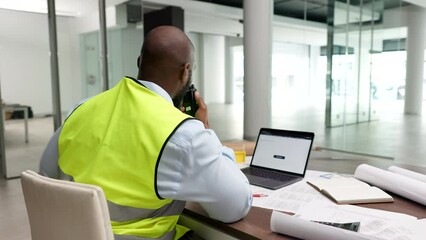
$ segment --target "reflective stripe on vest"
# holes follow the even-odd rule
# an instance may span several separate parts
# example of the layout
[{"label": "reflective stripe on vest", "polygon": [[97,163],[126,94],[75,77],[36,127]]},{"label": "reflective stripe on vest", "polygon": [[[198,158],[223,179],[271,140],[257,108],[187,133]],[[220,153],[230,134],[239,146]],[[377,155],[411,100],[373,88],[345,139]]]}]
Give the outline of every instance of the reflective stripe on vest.
[{"label": "reflective stripe on vest", "polygon": [[[120,235],[114,234],[114,240],[152,240],[152,238],[147,238],[130,235]],[[160,238],[156,238],[156,240],[164,240],[173,239],[176,233],[176,231],[174,230],[167,233],[161,237]]]},{"label": "reflective stripe on vest", "polygon": [[179,215],[183,210],[186,202],[182,201],[175,201],[165,205],[158,209],[146,209],[136,208],[119,205],[109,201],[107,202],[111,219],[111,221],[121,222],[126,221],[130,221],[135,219],[150,218],[154,218],[164,216],[168,216]]},{"label": "reflective stripe on vest", "polygon": [[114,87],[92,98],[81,105],[68,117],[63,126],[59,138],[59,164],[62,178],[100,186],[104,190],[108,203],[114,235],[124,236],[116,239],[173,239],[168,236],[180,237],[173,233],[180,214],[184,206],[183,202],[159,198],[156,187],[156,172],[160,156],[167,141],[180,124],[187,119],[188,115],[182,113],[169,102],[157,94],[148,89],[135,80],[125,78]]}]

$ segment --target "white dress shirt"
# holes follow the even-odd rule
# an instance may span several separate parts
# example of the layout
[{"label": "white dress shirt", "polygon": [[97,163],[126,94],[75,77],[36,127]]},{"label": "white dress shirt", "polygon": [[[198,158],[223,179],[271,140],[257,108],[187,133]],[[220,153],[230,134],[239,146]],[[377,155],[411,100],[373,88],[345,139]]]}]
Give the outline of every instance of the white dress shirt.
[{"label": "white dress shirt", "polygon": [[[201,121],[195,119],[186,121],[176,130],[167,143],[160,158],[157,173],[157,189],[160,196],[164,198],[197,202],[206,210],[210,217],[225,222],[234,222],[244,217],[250,209],[252,201],[252,195],[248,181],[235,162],[235,157],[232,150],[222,145],[213,130],[206,129]],[[54,133],[43,154],[40,165],[40,172],[44,175],[57,179],[59,175],[58,158],[58,140],[61,128]],[[163,97],[172,104],[172,100],[166,91],[159,86],[151,82],[138,80],[147,88]]]}]

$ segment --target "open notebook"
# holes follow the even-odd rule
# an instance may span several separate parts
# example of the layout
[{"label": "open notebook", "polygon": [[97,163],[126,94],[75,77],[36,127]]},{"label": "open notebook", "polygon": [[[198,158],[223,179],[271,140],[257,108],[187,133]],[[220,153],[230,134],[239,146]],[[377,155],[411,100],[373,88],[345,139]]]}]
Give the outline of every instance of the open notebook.
[{"label": "open notebook", "polygon": [[315,133],[265,128],[261,128],[257,139],[251,162],[249,167],[242,170],[249,180],[250,184],[272,189],[277,189],[295,182],[300,181],[304,177]]}]

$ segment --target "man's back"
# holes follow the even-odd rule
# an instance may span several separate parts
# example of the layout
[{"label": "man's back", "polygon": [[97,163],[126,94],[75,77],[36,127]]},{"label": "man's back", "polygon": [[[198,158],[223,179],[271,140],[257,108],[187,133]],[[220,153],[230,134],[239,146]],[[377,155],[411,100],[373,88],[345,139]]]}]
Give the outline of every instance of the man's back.
[{"label": "man's back", "polygon": [[246,215],[251,205],[252,197],[248,182],[235,163],[235,157],[232,150],[222,146],[215,133],[208,128],[207,106],[196,92],[195,98],[199,107],[195,115],[198,120],[182,113],[173,106],[173,102],[179,104],[181,98],[190,84],[194,61],[193,46],[183,32],[175,28],[164,26],[152,30],[146,38],[140,55],[138,80],[124,79],[114,88],[93,98],[76,109],[51,139],[43,155],[40,168],[42,173],[52,177],[63,177],[102,186],[108,199],[114,232],[121,237],[131,236],[132,240],[138,237],[157,238],[162,236],[166,239],[178,238],[187,230],[176,225],[177,219],[183,208],[183,201],[199,202],[211,217],[226,222],[237,221]]}]

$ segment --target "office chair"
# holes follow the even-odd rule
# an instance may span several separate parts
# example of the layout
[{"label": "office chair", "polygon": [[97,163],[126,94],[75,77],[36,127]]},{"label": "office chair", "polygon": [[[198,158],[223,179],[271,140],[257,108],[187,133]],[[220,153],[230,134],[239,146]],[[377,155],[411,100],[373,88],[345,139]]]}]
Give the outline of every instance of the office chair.
[{"label": "office chair", "polygon": [[110,222],[110,218],[106,200],[103,190],[97,186],[53,179],[42,176],[32,170],[27,170],[21,173],[21,183],[30,224],[32,240],[54,240],[58,239],[65,240],[113,240],[114,238]]}]

